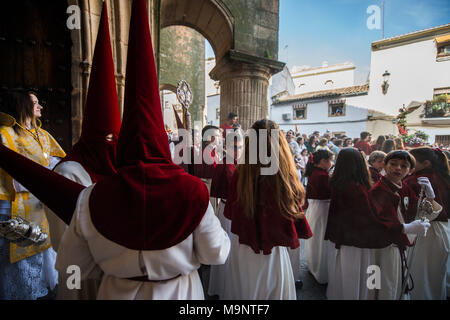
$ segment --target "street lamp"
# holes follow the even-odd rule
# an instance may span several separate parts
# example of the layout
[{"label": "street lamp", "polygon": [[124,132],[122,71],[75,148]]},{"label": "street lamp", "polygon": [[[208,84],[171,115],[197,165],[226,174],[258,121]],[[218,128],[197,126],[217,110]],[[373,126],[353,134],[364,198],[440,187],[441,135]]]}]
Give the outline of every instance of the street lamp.
[{"label": "street lamp", "polygon": [[382,86],[382,92],[384,95],[386,94],[389,87],[389,83],[388,82],[390,77],[390,73],[386,70],[382,76],[383,76],[383,82],[381,88]]}]

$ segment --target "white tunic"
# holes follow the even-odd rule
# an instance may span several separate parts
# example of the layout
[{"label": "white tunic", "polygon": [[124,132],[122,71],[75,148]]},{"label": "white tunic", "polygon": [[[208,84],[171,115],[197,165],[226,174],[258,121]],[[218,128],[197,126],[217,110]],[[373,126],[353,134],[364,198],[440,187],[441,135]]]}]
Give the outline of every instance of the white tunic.
[{"label": "white tunic", "polygon": [[[70,275],[66,272],[58,272],[58,281],[57,300],[88,300],[95,299],[96,297],[100,281],[92,279],[82,281],[81,286],[82,289],[69,289],[67,285],[67,280]],[[80,163],[73,161],[67,161],[59,164],[54,170],[57,173],[86,187],[92,185],[92,181],[90,176]],[[54,250],[57,251],[64,233],[68,226],[51,210],[46,206],[44,207],[49,224],[51,244]]]},{"label": "white tunic", "polygon": [[447,284],[447,263],[450,247],[449,241],[450,231],[448,222],[432,221],[430,227],[427,232],[426,237],[419,237],[415,246],[413,259],[410,267],[412,276],[414,283],[414,287],[411,293],[411,299],[416,300],[445,300],[447,296],[446,288]]},{"label": "white tunic", "polygon": [[[87,172],[80,163],[73,161],[67,161],[59,164],[54,170],[57,173],[61,175],[86,187],[92,185],[92,180]],[[64,221],[63,221],[54,213],[49,208],[45,206],[45,210],[47,218],[49,224],[51,243],[54,250],[57,251],[59,246],[60,241],[67,227]]]},{"label": "white tunic", "polygon": [[329,250],[328,257],[330,264],[329,270],[330,270],[326,295],[329,300],[374,300],[376,294],[375,289],[368,290],[367,281],[370,275],[367,272],[367,268],[371,265],[376,265],[375,249],[361,248],[343,245],[338,249]]},{"label": "white tunic", "polygon": [[306,212],[306,217],[313,235],[310,239],[305,240],[305,254],[309,270],[319,284],[324,284],[328,282],[328,260],[327,262],[329,248],[335,246],[329,241],[324,239],[327,226],[328,215],[330,200],[324,200],[308,199],[309,206]]},{"label": "white tunic", "polygon": [[273,248],[270,255],[256,254],[249,246],[239,243],[238,236],[235,236],[232,243],[232,247],[230,252],[229,263],[226,273],[226,280],[224,297],[228,300],[296,300],[296,295],[295,282],[289,257],[288,248],[279,246]]},{"label": "white tunic", "polygon": [[294,249],[288,248],[288,252],[293,272],[294,279],[297,280],[301,280],[301,252],[302,248],[304,251],[304,244],[301,242],[304,241],[299,239],[300,245],[298,248]]},{"label": "white tunic", "polygon": [[[379,290],[376,290],[376,300],[399,300],[401,295],[402,285],[402,272],[400,252],[397,246],[393,244],[383,249],[374,249],[376,257],[377,264],[380,268],[381,278],[381,286]],[[408,297],[402,296],[402,299],[409,299]]]},{"label": "white tunic", "polygon": [[[197,271],[201,264],[223,264],[226,260],[230,247],[230,242],[226,233],[222,228],[210,205],[199,225],[189,237],[180,243],[167,249],[146,251],[132,250],[110,241],[98,232],[92,223],[89,207],[89,199],[93,186],[86,189],[80,194],[75,212],[68,230],[65,233],[61,242],[58,254],[56,266],[60,272],[65,271],[69,265],[79,265],[81,272],[81,279],[100,278],[100,271],[104,271],[97,299],[115,299],[122,300],[145,299],[204,299],[203,290]],[[143,282],[125,279],[142,276],[148,274],[148,280],[167,280],[182,275],[174,279],[162,282]]]},{"label": "white tunic", "polygon": [[[210,268],[210,274],[208,291],[208,295],[212,296],[217,295],[222,299],[224,295],[224,290],[226,279],[226,269],[228,266],[229,261],[228,257],[224,265],[212,265]],[[225,204],[222,200],[219,201],[217,215],[222,227],[226,232],[232,242],[234,235],[231,231],[231,220],[227,219],[223,214],[225,206]]]}]

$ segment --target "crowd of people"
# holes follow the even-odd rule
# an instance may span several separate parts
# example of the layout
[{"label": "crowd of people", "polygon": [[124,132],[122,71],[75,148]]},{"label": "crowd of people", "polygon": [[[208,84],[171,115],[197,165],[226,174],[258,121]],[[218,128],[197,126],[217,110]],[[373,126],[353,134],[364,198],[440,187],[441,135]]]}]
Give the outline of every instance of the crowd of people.
[{"label": "crowd of people", "polygon": [[[204,291],[221,299],[251,300],[296,299],[296,281],[300,280],[300,245],[304,246],[309,270],[319,283],[327,284],[327,299],[446,299],[450,280],[448,275],[450,191],[449,159],[441,149],[426,147],[406,150],[392,139],[370,145],[370,133],[364,132],[356,140],[346,137],[334,138],[329,134],[297,135],[291,131],[281,135],[278,124],[268,119],[257,120],[249,129],[263,134],[239,135],[238,115],[231,113],[224,127],[206,126],[200,133],[193,132],[192,142],[168,134],[163,120],[145,0],[134,0],[132,5],[123,118],[119,112],[106,6],[104,2],[94,56],[80,139],[66,155],[48,132],[39,127],[40,107],[35,92],[10,93],[1,101],[0,120],[0,299],[36,299],[54,293],[58,299],[205,299]],[[253,151],[276,159],[277,169],[273,174],[263,174],[270,164]],[[204,265],[211,265],[207,289],[199,274]],[[182,150],[190,161],[174,164],[177,151]],[[69,276],[75,265],[80,271],[80,284]],[[200,163],[191,161],[200,155]]]}]

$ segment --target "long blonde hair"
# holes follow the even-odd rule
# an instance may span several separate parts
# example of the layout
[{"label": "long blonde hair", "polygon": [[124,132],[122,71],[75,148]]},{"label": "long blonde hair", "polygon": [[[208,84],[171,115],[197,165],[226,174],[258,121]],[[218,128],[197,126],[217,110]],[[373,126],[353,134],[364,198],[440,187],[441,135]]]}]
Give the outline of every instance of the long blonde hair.
[{"label": "long blonde hair", "polygon": [[[279,130],[278,124],[270,120],[264,119],[254,123],[252,127],[257,133],[258,155],[259,153],[259,143],[260,137],[258,133],[260,129],[267,129],[267,147],[266,154],[270,155],[272,158],[276,157],[278,162],[278,170],[276,174],[272,175],[261,175],[260,171],[263,166],[258,158],[255,164],[250,164],[250,158],[249,137],[245,137],[245,146],[244,155],[245,163],[239,165],[237,169],[238,174],[237,191],[239,204],[245,215],[249,218],[254,218],[257,207],[266,207],[273,204],[274,199],[276,206],[285,218],[290,219],[300,219],[305,216],[301,208],[305,198],[305,188],[301,185],[292,155],[285,137],[283,134],[279,134],[279,154],[271,154],[273,149],[271,145],[271,130]],[[270,187],[273,195],[270,199],[261,193],[262,187]]]}]

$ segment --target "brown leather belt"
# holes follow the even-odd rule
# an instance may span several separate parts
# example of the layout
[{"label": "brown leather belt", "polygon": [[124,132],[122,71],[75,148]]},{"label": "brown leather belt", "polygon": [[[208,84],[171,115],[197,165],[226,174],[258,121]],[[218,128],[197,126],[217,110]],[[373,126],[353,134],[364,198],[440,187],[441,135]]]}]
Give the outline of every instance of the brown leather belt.
[{"label": "brown leather belt", "polygon": [[173,280],[181,276],[181,274],[180,274],[176,276],[175,277],[163,280],[151,280],[146,276],[142,276],[129,278],[125,278],[128,280],[144,282],[148,282],[157,283],[164,282],[168,281]]}]

